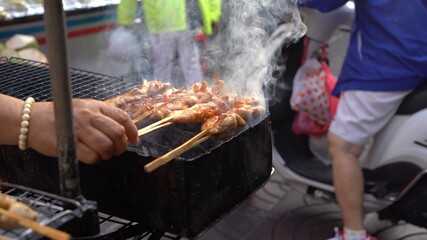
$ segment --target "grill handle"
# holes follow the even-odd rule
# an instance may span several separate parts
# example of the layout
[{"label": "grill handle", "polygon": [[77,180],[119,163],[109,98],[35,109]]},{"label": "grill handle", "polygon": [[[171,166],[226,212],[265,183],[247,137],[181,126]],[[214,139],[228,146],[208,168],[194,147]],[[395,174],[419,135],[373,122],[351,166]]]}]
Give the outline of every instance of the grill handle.
[{"label": "grill handle", "polygon": [[78,167],[78,163],[76,158],[75,139],[72,114],[72,100],[70,78],[67,56],[65,24],[65,14],[63,8],[62,1],[58,0],[44,0],[44,18],[46,31],[48,58],[49,57],[53,101],[54,105],[58,150],[58,154],[60,181],[60,187],[62,196],[70,198],[75,198],[81,194]]}]

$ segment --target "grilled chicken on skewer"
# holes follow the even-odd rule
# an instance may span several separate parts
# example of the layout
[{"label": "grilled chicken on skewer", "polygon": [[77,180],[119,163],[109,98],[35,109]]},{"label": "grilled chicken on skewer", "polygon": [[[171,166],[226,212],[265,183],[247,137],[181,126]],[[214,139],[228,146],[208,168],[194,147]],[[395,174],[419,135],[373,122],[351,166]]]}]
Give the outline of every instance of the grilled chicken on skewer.
[{"label": "grilled chicken on skewer", "polygon": [[[224,94],[224,83],[222,80],[218,80],[210,89],[208,86],[207,82],[203,81],[200,83],[193,84],[188,91],[181,93],[177,95],[174,95],[175,99],[171,99],[166,102],[159,102],[150,106],[145,106],[145,110],[141,115],[137,117],[133,120],[135,124],[148,117],[154,120],[159,120],[163,119],[167,117],[171,114],[180,110],[184,110],[197,104],[202,104],[210,102],[210,101],[218,104],[218,108],[223,112],[227,111],[233,104],[237,96],[232,94]],[[188,111],[184,113],[188,115]],[[216,94],[221,94],[219,95],[213,95]]]},{"label": "grilled chicken on skewer", "polygon": [[139,88],[135,88],[124,94],[115,97],[110,99],[105,100],[105,102],[111,105],[121,108],[123,108],[125,104],[135,102],[140,100],[146,97],[155,95],[161,93],[162,93],[168,89],[170,85],[169,83],[165,83],[158,81],[148,81],[144,79],[142,82],[141,86]]},{"label": "grilled chicken on skewer", "polygon": [[[161,128],[161,126],[166,126],[170,125],[170,122],[181,124],[195,124],[200,123],[206,119],[213,116],[229,111],[236,101],[237,96],[233,94],[224,94],[220,96],[213,96],[212,98],[206,97],[199,100],[200,103],[194,105],[189,108],[186,107],[192,104],[185,101],[177,100],[177,102],[184,102],[182,105],[178,104],[174,105],[170,104],[164,104],[159,108],[155,108],[151,111],[152,113],[152,118],[158,120],[158,121],[150,125],[143,128],[138,131],[138,135],[141,136],[146,134],[157,129]],[[210,100],[209,102],[204,102],[204,100]]]},{"label": "grilled chicken on skewer", "polygon": [[[13,197],[3,194],[0,193],[0,208],[13,213],[34,221],[38,219],[38,213],[25,204],[14,199]],[[11,219],[4,215],[0,215],[0,228],[7,230],[11,230],[17,228],[21,227],[20,226],[15,220]]]},{"label": "grilled chicken on skewer", "polygon": [[[148,81],[144,79],[140,87],[139,88],[135,88],[126,93],[104,101],[109,104],[123,109],[128,111],[138,106],[140,101],[142,101],[145,103],[152,103],[164,101],[168,99],[175,98],[178,96],[172,96],[175,94],[190,95],[194,95],[200,99],[204,97],[201,95],[208,96],[206,93],[212,94],[217,93],[217,94],[224,91],[224,82],[221,80],[217,80],[213,86],[209,89],[207,82],[205,81],[198,83],[193,84],[189,89],[180,88],[178,89],[174,88],[170,88],[170,84],[157,81]],[[134,110],[129,112],[135,112]]]},{"label": "grilled chicken on skewer", "polygon": [[[202,127],[202,131],[198,134],[180,146],[171,151],[164,155],[154,160],[148,164],[143,167],[146,172],[151,172],[163,165],[167,163],[183,153],[196,146],[212,137],[210,136],[230,133],[240,126],[246,125],[245,118],[238,114],[241,110],[234,108],[227,112],[207,119],[203,122]],[[246,106],[245,112],[245,116],[250,117],[259,116],[259,112],[263,109],[255,107],[250,108]]]},{"label": "grilled chicken on skewer", "polygon": [[[246,104],[247,100],[246,99],[238,100],[236,95],[232,94],[225,94],[218,96],[213,96],[209,102],[196,104],[186,109],[187,103],[175,107],[173,104],[164,104],[159,108],[153,108],[151,118],[158,120],[158,121],[138,131],[138,135],[141,136],[160,128],[160,126],[166,126],[170,125],[170,122],[181,124],[195,124],[200,123],[206,119],[219,114],[227,112],[234,107],[236,112],[237,113],[243,115],[245,119],[259,116],[260,112],[259,110],[257,115],[252,112],[258,108]],[[180,100],[176,101],[180,103]]]},{"label": "grilled chicken on skewer", "polygon": [[204,103],[193,105],[192,107],[182,110],[170,112],[165,111],[158,114],[167,114],[168,116],[142,129],[138,130],[138,137],[149,133],[163,126],[171,125],[171,123],[190,124],[195,124],[200,123],[206,119],[211,117],[217,115],[218,110],[218,106],[213,102]]},{"label": "grilled chicken on skewer", "polygon": [[141,111],[139,116],[136,117],[133,121],[135,124],[148,117],[154,120],[159,120],[164,118],[168,116],[173,112],[186,109],[199,103],[206,103],[211,99],[211,95],[208,93],[198,93],[200,94],[189,95],[181,94],[176,97],[164,102],[159,102],[145,107],[145,111]]},{"label": "grilled chicken on skewer", "polygon": [[35,232],[36,232],[48,238],[58,240],[67,240],[71,239],[71,235],[69,234],[53,228],[39,224],[38,222],[27,218],[22,216],[22,213],[16,213],[10,210],[9,211],[2,208],[0,208],[0,217],[10,219],[9,221],[14,221],[17,225],[31,229]]},{"label": "grilled chicken on skewer", "polygon": [[145,103],[139,105],[137,111],[132,111],[133,122],[136,124],[142,120],[148,117],[152,116],[152,118],[158,120],[163,118],[173,111],[180,110],[185,108],[190,107],[198,103],[204,103],[210,101],[212,97],[210,90],[206,81],[202,81],[202,82],[194,84],[187,90],[179,89],[179,91],[167,91],[157,98],[157,100],[152,101],[151,99]]},{"label": "grilled chicken on skewer", "polygon": [[22,202],[18,201],[14,198],[8,195],[0,193],[0,229],[11,230],[24,227],[29,228],[38,233],[51,239],[56,239],[60,240],[71,239],[71,236],[67,233],[45,226],[41,225],[36,221],[39,217],[37,212]]}]

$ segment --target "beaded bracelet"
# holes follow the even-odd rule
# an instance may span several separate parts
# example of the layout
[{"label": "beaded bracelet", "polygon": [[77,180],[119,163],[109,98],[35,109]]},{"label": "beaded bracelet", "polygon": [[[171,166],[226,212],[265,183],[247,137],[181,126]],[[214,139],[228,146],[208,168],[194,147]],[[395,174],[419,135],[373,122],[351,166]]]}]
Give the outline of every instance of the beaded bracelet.
[{"label": "beaded bracelet", "polygon": [[22,118],[20,131],[19,140],[19,147],[21,150],[25,150],[27,147],[27,136],[29,129],[29,125],[31,109],[33,103],[35,102],[34,98],[30,97],[28,97],[25,102],[24,107],[22,113]]}]

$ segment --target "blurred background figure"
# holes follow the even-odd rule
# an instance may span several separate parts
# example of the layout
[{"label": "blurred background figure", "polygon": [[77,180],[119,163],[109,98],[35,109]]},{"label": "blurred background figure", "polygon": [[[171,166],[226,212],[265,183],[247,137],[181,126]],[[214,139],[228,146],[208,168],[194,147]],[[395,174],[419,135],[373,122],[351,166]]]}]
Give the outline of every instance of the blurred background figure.
[{"label": "blurred background figure", "polygon": [[[171,83],[175,85],[179,84],[173,76],[174,59],[178,53],[178,56],[184,78],[184,86],[188,87],[193,84],[201,81],[203,77],[200,62],[200,58],[199,49],[195,39],[197,32],[200,28],[207,35],[211,35],[215,30],[218,22],[221,16],[221,0],[142,0],[143,14],[145,25],[149,34],[152,66],[153,68],[153,79]],[[137,9],[137,0],[122,0],[119,4],[117,18],[118,24],[124,26],[132,26],[135,22],[135,13]]]}]

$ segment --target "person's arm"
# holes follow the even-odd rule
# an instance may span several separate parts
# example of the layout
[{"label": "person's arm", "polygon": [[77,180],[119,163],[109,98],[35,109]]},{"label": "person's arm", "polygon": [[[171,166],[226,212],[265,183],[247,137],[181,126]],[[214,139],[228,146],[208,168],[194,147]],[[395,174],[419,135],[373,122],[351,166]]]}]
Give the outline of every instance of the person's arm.
[{"label": "person's arm", "polygon": [[216,29],[213,29],[219,21],[221,17],[222,11],[221,6],[222,8],[222,0],[198,0],[199,5],[202,17],[203,25],[203,30],[206,35],[210,35],[215,32],[213,31]]},{"label": "person's arm", "polygon": [[21,122],[22,112],[24,105],[24,101],[11,97],[6,95],[0,94],[0,145],[18,145],[18,138],[21,126]]},{"label": "person's arm", "polygon": [[135,16],[137,8],[137,0],[121,0],[117,7],[117,22],[119,25],[126,26],[130,26],[134,25],[135,21]]},{"label": "person's arm", "polygon": [[300,6],[312,8],[314,8],[322,12],[326,12],[331,11],[338,8],[342,6],[347,2],[350,0],[303,0],[302,2],[301,0]]},{"label": "person's arm", "polygon": [[[138,142],[137,129],[126,112],[99,101],[87,99],[73,99],[73,118],[76,141],[76,146],[77,158],[84,163],[92,164],[102,159],[103,160],[109,159],[126,151],[128,141],[135,144]],[[56,129],[54,115],[54,108],[52,102],[34,102],[31,108],[29,130],[27,136],[27,146],[47,156],[57,156]],[[22,113],[24,102],[15,98],[0,94],[0,130],[2,134],[0,136],[0,144],[11,145],[17,145],[19,136]]]}]

